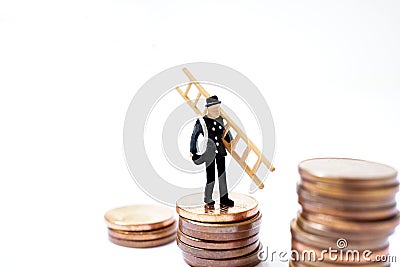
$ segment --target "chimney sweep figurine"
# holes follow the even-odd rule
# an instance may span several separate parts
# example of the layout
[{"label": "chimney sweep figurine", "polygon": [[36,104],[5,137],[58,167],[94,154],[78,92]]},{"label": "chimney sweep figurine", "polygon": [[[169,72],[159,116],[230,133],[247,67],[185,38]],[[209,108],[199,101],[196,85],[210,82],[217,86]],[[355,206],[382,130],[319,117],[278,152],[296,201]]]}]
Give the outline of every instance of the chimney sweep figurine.
[{"label": "chimney sweep figurine", "polygon": [[[212,195],[215,182],[215,162],[217,166],[219,184],[220,200],[220,204],[230,207],[234,207],[234,201],[228,198],[227,186],[225,166],[225,157],[227,154],[226,149],[222,141],[224,130],[224,124],[223,119],[220,114],[220,107],[221,101],[219,101],[217,96],[214,95],[206,99],[207,114],[203,117],[199,117],[195,124],[191,138],[190,145],[190,155],[194,163],[198,165],[206,162],[206,174],[207,182],[205,187],[204,202],[209,205],[214,205],[215,201],[212,199]],[[198,138],[201,133],[204,137],[203,148],[198,148],[197,145]],[[229,131],[224,138],[230,144],[232,137]]]}]

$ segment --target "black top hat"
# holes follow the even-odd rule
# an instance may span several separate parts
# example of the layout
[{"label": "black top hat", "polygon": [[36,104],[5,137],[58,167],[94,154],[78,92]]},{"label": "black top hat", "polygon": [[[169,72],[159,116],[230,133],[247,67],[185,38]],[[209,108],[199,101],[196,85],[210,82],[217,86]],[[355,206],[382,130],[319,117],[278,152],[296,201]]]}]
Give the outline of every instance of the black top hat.
[{"label": "black top hat", "polygon": [[217,96],[215,95],[213,96],[212,96],[206,99],[206,103],[205,107],[209,107],[213,105],[219,104],[222,102],[220,101],[219,101]]}]

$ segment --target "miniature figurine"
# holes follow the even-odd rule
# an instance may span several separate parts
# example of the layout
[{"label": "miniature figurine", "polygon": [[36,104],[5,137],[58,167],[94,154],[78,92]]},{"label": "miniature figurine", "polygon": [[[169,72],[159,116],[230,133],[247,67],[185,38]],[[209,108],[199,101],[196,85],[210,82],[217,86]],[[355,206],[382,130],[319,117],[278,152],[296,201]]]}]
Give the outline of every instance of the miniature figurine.
[{"label": "miniature figurine", "polygon": [[[204,194],[204,202],[208,205],[214,205],[215,203],[212,197],[215,181],[215,163],[217,166],[218,178],[219,182],[220,204],[230,207],[234,207],[234,201],[228,198],[225,163],[225,157],[227,154],[222,138],[224,133],[224,124],[223,119],[220,114],[220,106],[221,102],[215,95],[206,99],[206,106],[207,113],[204,117],[200,117],[195,123],[190,143],[190,155],[194,163],[198,165],[206,162],[206,175],[207,181]],[[198,149],[197,144],[198,138],[201,133],[204,137],[205,141],[203,149]],[[225,139],[229,144],[232,139],[230,132],[225,135]]]}]

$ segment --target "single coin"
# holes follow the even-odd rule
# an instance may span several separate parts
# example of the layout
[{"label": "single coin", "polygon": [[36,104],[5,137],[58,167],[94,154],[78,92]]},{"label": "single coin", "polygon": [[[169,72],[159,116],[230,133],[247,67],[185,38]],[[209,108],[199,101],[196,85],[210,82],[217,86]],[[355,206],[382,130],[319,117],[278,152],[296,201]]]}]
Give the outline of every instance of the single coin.
[{"label": "single coin", "polygon": [[252,252],[259,247],[259,242],[258,240],[255,242],[251,244],[244,247],[234,249],[222,250],[217,250],[205,249],[194,247],[184,243],[178,238],[177,239],[177,244],[180,249],[185,252],[196,256],[197,257],[205,259],[226,259],[240,257],[248,254]]},{"label": "single coin", "polygon": [[176,235],[175,233],[171,235],[163,238],[153,240],[143,241],[128,240],[120,239],[114,237],[109,235],[109,240],[113,243],[117,245],[132,248],[146,248],[155,247],[167,244],[172,242],[176,239]]},{"label": "single coin", "polygon": [[262,246],[260,242],[259,247],[249,254],[244,256],[230,259],[204,259],[183,251],[182,253],[184,257],[185,262],[189,265],[195,267],[213,266],[214,267],[252,267],[257,265],[261,261],[258,257],[258,253],[262,250]]},{"label": "single coin", "polygon": [[339,208],[331,207],[327,205],[314,202],[308,202],[303,200],[299,198],[299,203],[302,207],[303,212],[307,213],[311,213],[324,214],[338,217],[344,219],[360,221],[363,220],[382,220],[390,218],[396,215],[398,211],[396,204],[388,207],[384,207],[379,209],[374,209],[366,210],[368,209],[360,210],[343,210]]},{"label": "single coin", "polygon": [[176,210],[179,215],[187,219],[202,222],[234,222],[246,220],[256,215],[258,211],[258,202],[252,197],[238,193],[230,193],[229,196],[235,203],[234,207],[228,207],[220,205],[217,202],[212,209],[208,205],[204,205],[203,200],[203,193],[196,193],[181,198],[177,201]]},{"label": "single coin", "polygon": [[347,240],[360,241],[366,241],[378,239],[383,239],[394,233],[394,229],[390,231],[382,232],[368,233],[370,234],[363,233],[359,233],[339,231],[323,224],[313,222],[309,221],[304,218],[299,214],[297,218],[297,223],[300,228],[304,231],[308,233],[313,234],[320,236],[337,239],[342,238]]},{"label": "single coin", "polygon": [[318,203],[318,204],[336,208],[343,210],[363,210],[378,209],[392,206],[396,204],[396,200],[394,196],[392,199],[378,200],[356,200],[358,199],[351,200],[335,199],[335,198],[319,195],[318,192],[313,192],[309,191],[303,188],[300,183],[297,187],[297,191],[299,199],[304,202],[314,203]]},{"label": "single coin", "polygon": [[318,195],[325,196],[337,199],[349,200],[353,200],[355,199],[359,201],[366,200],[380,200],[393,199],[399,190],[399,185],[397,182],[394,186],[388,187],[381,187],[377,189],[359,190],[354,190],[346,189],[348,190],[333,188],[335,187],[324,187],[316,185],[318,183],[314,183],[306,181],[302,181],[301,186],[306,190],[310,192],[316,192]]},{"label": "single coin", "polygon": [[177,238],[184,243],[197,248],[213,250],[221,250],[234,249],[244,247],[254,243],[259,240],[258,239],[258,234],[256,234],[252,236],[247,238],[230,241],[214,241],[204,240],[196,238],[191,237],[182,233],[182,232],[178,230],[177,234]]},{"label": "single coin", "polygon": [[[292,238],[302,243],[307,245],[311,245],[320,249],[327,249],[331,248],[334,249],[338,249],[337,243],[338,238],[330,238],[308,233],[304,231],[301,227],[298,226],[296,220],[291,221],[291,228]],[[348,240],[346,245],[346,249],[363,250],[369,249],[370,250],[377,250],[388,246],[389,242],[387,237],[380,239],[376,239],[368,241],[358,241]]]},{"label": "single coin", "polygon": [[247,231],[260,226],[261,224],[262,216],[259,211],[255,216],[250,218],[250,219],[238,222],[226,223],[209,223],[199,222],[191,220],[186,219],[182,217],[179,218],[179,224],[181,228],[190,229],[196,231],[212,233],[234,233],[243,231]]},{"label": "single coin", "polygon": [[361,191],[378,190],[390,187],[394,187],[399,186],[399,182],[397,178],[393,178],[393,182],[390,184],[381,184],[374,186],[369,186],[367,187],[362,184],[358,183],[359,184],[350,182],[346,183],[331,183],[330,184],[329,179],[323,182],[321,181],[310,180],[306,178],[302,177],[301,178],[301,183],[305,182],[306,183],[311,183],[316,189],[329,190],[341,191],[348,192]]},{"label": "single coin", "polygon": [[179,227],[179,230],[186,235],[195,238],[203,240],[216,241],[230,241],[248,238],[255,235],[259,233],[260,227],[261,226],[259,226],[250,230],[237,232],[233,233],[211,233],[196,231],[182,227]]},{"label": "single coin", "polygon": [[116,238],[126,240],[132,240],[136,241],[147,240],[151,240],[160,239],[171,235],[176,233],[177,229],[177,223],[175,222],[169,226],[157,230],[145,231],[128,231],[114,230],[109,228],[108,231],[109,235]]},{"label": "single coin", "polygon": [[359,186],[381,186],[393,184],[394,181],[397,175],[397,171],[392,167],[382,164],[363,160],[343,158],[317,158],[303,161],[298,165],[299,172],[302,178],[318,182],[326,182],[338,184],[356,184]]},{"label": "single coin", "polygon": [[321,224],[335,230],[346,232],[366,233],[367,234],[389,232],[393,231],[399,223],[400,219],[400,214],[399,212],[393,217],[385,220],[373,221],[366,221],[360,222],[340,219],[334,216],[324,215],[318,214],[302,213],[301,216],[307,220],[312,222]]},{"label": "single coin", "polygon": [[[338,257],[333,257],[327,253],[326,254],[326,249],[322,250],[315,247],[304,244],[296,240],[292,239],[292,249],[300,253],[300,255],[305,251],[313,251],[312,256],[313,258],[315,255],[315,259],[311,258],[302,259],[306,263],[316,262],[317,260],[324,263],[345,264],[346,266],[351,265],[357,265],[371,263],[367,258],[362,257],[363,251],[361,251],[359,259],[353,259],[351,255],[346,257],[347,253],[345,252],[349,250],[337,250],[336,254],[332,254]],[[380,250],[372,251],[369,258],[374,260],[377,255],[388,255],[389,250],[388,246]],[[342,256],[340,256],[340,251],[342,251]]]},{"label": "single coin", "polygon": [[175,221],[174,214],[172,210],[168,208],[160,206],[146,205],[136,205],[132,206],[127,206],[114,209],[107,212],[104,217],[107,225],[111,229],[131,231],[141,231],[154,230],[162,228],[171,225]]}]

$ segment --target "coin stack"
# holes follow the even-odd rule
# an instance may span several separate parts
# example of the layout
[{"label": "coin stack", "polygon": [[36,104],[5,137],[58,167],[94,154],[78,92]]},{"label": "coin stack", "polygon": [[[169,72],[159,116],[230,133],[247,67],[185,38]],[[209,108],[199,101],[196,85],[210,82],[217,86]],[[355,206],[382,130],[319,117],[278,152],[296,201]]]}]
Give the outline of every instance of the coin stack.
[{"label": "coin stack", "polygon": [[256,266],[259,262],[258,253],[263,249],[258,236],[261,223],[261,214],[258,209],[258,202],[253,198],[249,196],[237,193],[230,193],[230,197],[235,201],[235,207],[227,207],[217,203],[211,206],[203,203],[203,194],[194,194],[183,197],[177,201],[176,210],[180,216],[177,236],[176,241],[183,254],[184,261],[191,266],[227,266],[231,267],[240,266]]},{"label": "coin stack", "polygon": [[177,224],[172,210],[161,206],[145,205],[137,205],[133,206],[127,206],[114,209],[107,212],[104,216],[108,229],[109,240],[113,243],[121,246],[133,248],[146,248],[160,246],[174,241],[176,237]]},{"label": "coin stack", "polygon": [[[301,180],[297,188],[299,204],[303,207],[296,220],[291,222],[292,244],[292,250],[298,252],[296,261],[291,261],[290,266],[304,267],[311,266],[346,266],[356,264],[360,266],[389,266],[387,262],[375,262],[376,256],[380,257],[388,254],[389,243],[388,238],[394,231],[400,220],[399,211],[397,210],[395,197],[399,187],[396,170],[386,165],[360,160],[336,158],[322,158],[303,161],[299,165]],[[315,257],[304,257],[306,250],[315,252]],[[331,249],[336,250],[336,254],[322,253]],[[371,251],[372,255],[363,256],[363,253],[367,250]]]}]

